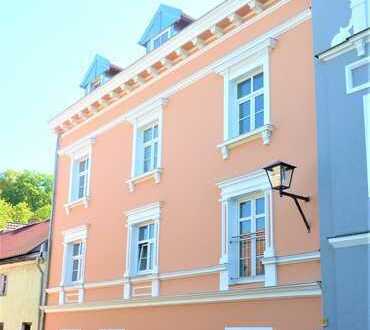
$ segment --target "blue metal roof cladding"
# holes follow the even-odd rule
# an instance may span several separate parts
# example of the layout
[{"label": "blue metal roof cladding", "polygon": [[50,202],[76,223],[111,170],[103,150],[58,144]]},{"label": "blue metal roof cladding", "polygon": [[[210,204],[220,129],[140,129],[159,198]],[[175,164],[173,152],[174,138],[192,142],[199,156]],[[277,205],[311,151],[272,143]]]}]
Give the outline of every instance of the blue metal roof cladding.
[{"label": "blue metal roof cladding", "polygon": [[104,57],[98,54],[96,54],[94,59],[86,73],[80,85],[81,88],[86,89],[96,78],[100,76],[108,70],[110,69],[111,65],[110,61]]},{"label": "blue metal roof cladding", "polygon": [[180,20],[183,15],[182,10],[169,6],[161,4],[149,24],[142,36],[138,44],[145,46],[147,42],[156,36],[162,31],[173,25],[175,23]]}]

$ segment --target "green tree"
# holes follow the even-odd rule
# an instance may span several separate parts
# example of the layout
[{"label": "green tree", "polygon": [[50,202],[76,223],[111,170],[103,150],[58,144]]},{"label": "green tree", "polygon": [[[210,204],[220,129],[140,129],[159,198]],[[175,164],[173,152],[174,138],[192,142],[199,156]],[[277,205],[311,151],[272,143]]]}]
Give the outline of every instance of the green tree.
[{"label": "green tree", "polygon": [[23,202],[28,205],[32,212],[34,212],[44,206],[51,204],[51,198],[53,182],[53,178],[52,175],[31,171],[22,171],[6,170],[0,177],[0,197],[12,205],[15,206]]},{"label": "green tree", "polygon": [[51,204],[48,204],[41,207],[34,212],[33,218],[36,220],[45,220],[50,218],[51,214]]},{"label": "green tree", "polygon": [[13,209],[11,204],[2,199],[0,199],[0,230],[4,229],[7,223],[11,221],[13,216]]},{"label": "green tree", "polygon": [[26,202],[21,202],[12,207],[12,221],[15,222],[25,224],[27,224],[29,220],[31,220],[33,217],[33,213],[32,211]]}]

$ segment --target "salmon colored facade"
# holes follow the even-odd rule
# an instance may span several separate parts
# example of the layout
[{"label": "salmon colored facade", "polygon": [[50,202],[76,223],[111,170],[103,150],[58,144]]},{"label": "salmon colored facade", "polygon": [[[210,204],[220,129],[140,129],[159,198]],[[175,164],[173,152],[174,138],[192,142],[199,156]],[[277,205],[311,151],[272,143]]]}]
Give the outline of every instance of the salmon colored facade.
[{"label": "salmon colored facade", "polygon": [[[230,0],[223,3],[101,86],[53,119],[50,126],[59,134],[55,210],[52,233],[45,325],[48,330],[146,329],[309,330],[320,328],[321,312],[320,267],[317,203],[317,163],[310,0],[249,1]],[[312,227],[308,234],[293,202],[274,193],[262,168],[278,159],[297,165],[293,183],[293,190],[309,195],[311,200],[302,207]],[[234,115],[233,104],[238,104],[238,117]],[[243,110],[247,101],[250,110]]]}]

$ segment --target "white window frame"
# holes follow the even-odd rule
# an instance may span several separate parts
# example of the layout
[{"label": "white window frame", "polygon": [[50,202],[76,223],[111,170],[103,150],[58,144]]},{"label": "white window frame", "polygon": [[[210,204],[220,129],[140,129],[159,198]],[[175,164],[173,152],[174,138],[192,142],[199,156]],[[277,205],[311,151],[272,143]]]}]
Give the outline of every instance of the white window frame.
[{"label": "white window frame", "polygon": [[[124,298],[128,300],[131,296],[131,281],[136,278],[144,276],[150,281],[152,281],[152,296],[159,296],[159,284],[158,280],[159,266],[159,234],[160,228],[161,206],[161,202],[155,202],[133,210],[126,212],[127,220],[127,237],[126,258],[125,262],[126,266],[124,277]],[[138,250],[139,238],[138,236],[139,232],[139,228],[145,225],[149,225],[150,224],[154,224],[153,233],[153,237],[150,241],[153,245],[153,261],[152,268],[144,271],[140,271],[138,262],[139,260]],[[148,275],[152,277],[147,278]]]},{"label": "white window frame", "polygon": [[353,63],[346,65],[345,70],[346,86],[346,90],[347,94],[351,94],[362,90],[368,88],[370,88],[370,77],[369,79],[366,83],[356,86],[353,85],[353,70],[365,65],[370,65],[370,56],[363,58]]},{"label": "white window frame", "polygon": [[[72,245],[72,252],[74,245],[78,244],[79,246],[79,250],[77,255],[73,255],[73,252],[70,263],[71,262],[72,271],[71,274],[71,283],[73,284],[80,283],[81,281],[82,271],[82,267],[84,256],[84,243],[81,241],[74,241],[76,242],[68,243]],[[73,270],[74,261],[78,261],[77,278],[76,280],[73,280],[73,276],[74,268]]]},{"label": "white window frame", "polygon": [[[237,210],[238,214],[236,224],[238,227],[238,236],[241,236],[240,230],[240,226],[241,222],[246,221],[246,219],[240,217],[240,205],[245,202],[251,202],[252,207],[251,208],[251,216],[249,217],[251,222],[251,234],[256,234],[256,221],[257,215],[255,212],[255,206],[256,200],[260,198],[264,198],[265,204],[265,213],[259,215],[265,217],[265,230],[266,228],[266,222],[267,222],[266,218],[268,215],[268,210],[266,210],[266,198],[264,193],[258,192],[260,193],[252,193],[242,197],[237,201],[237,206],[238,206]],[[248,282],[255,281],[264,281],[264,275],[256,275],[256,269],[257,263],[256,239],[251,240],[251,277],[242,277],[241,278],[239,266],[238,268],[238,277]],[[240,265],[240,249],[238,249],[238,255],[236,259],[238,260],[238,266]]]},{"label": "white window frame", "polygon": [[[270,56],[271,50],[276,46],[276,39],[269,38],[257,44],[249,50],[231,57],[228,57],[217,66],[214,71],[222,76],[224,80],[224,127],[223,142],[217,145],[221,152],[224,160],[229,157],[230,150],[244,143],[260,138],[262,139],[263,144],[267,145],[270,143],[273,127],[271,123],[270,104]],[[264,97],[264,125],[249,132],[239,135],[238,121],[230,115],[237,113],[237,83],[246,80],[249,76],[254,75],[259,72],[263,72],[264,80],[264,85],[263,89]]]},{"label": "white window frame", "polygon": [[[132,151],[132,158],[131,175],[130,179],[126,181],[130,192],[134,191],[136,185],[140,182],[152,179],[156,183],[160,183],[162,171],[162,152],[163,130],[163,110],[168,100],[161,98],[154,102],[139,108],[128,116],[127,120],[132,124],[133,128]],[[137,148],[139,140],[145,129],[152,125],[158,125],[158,136],[157,141],[158,145],[157,154],[157,163],[155,168],[145,173],[143,171],[139,172],[137,167],[140,159],[143,154],[139,154],[140,150]],[[143,153],[144,148],[141,148]]]},{"label": "white window frame", "polygon": [[[83,285],[85,281],[85,267],[86,261],[87,241],[88,227],[87,225],[83,225],[63,232],[63,244],[64,248],[62,269],[59,296],[59,304],[65,304],[65,289],[76,288],[78,291],[78,302],[82,304],[84,291],[83,290]],[[74,281],[67,279],[69,263],[71,263],[70,268],[73,264],[73,255],[70,261],[69,258],[68,251],[71,245],[73,249],[73,243],[81,243],[81,254],[77,257],[80,261],[79,273],[79,279],[76,281]],[[71,274],[72,277],[72,271]]]},{"label": "white window frame", "polygon": [[[72,208],[79,205],[83,205],[87,208],[89,203],[90,195],[91,170],[92,166],[92,146],[95,142],[95,138],[89,138],[68,147],[59,152],[60,155],[69,157],[70,161],[68,202],[64,205],[66,213],[69,214]],[[87,158],[88,164],[86,171],[82,174],[87,177],[85,180],[85,195],[81,198],[74,198],[74,188],[75,184],[74,179],[74,170],[77,165],[79,170],[79,163]],[[78,173],[78,177],[75,179],[80,180],[80,173]],[[79,182],[77,189],[79,190]],[[77,190],[77,197],[79,193]]]},{"label": "white window frame", "polygon": [[[265,75],[262,68],[256,68],[256,70],[248,73],[248,75],[240,77],[235,80],[235,87],[237,92],[238,85],[249,79],[251,80],[251,93],[246,96],[239,98],[236,95],[235,104],[238,115],[238,137],[247,134],[251,133],[259,128],[255,128],[255,122],[256,112],[255,101],[258,96],[264,95],[264,102],[266,101],[265,92],[265,85],[260,89],[256,91],[253,91],[253,78],[259,74]],[[251,130],[248,132],[240,134],[240,125],[239,106],[247,101],[251,102],[250,103],[250,120],[249,118]],[[263,111],[265,116],[265,105]],[[265,118],[264,120],[264,126],[265,124]]]},{"label": "white window frame", "polygon": [[[159,135],[159,124],[156,120],[145,127],[141,128],[140,134],[144,134],[142,135],[145,136],[145,132],[150,129],[152,130],[152,138],[148,141],[145,142],[143,138],[143,174],[145,174],[158,168],[158,154],[159,138],[158,133]],[[150,156],[150,165],[148,170],[145,170],[145,148],[148,148],[146,147],[150,147],[151,151]],[[157,128],[157,136],[155,137],[153,136],[155,129],[156,126]],[[157,145],[157,156],[155,159],[155,145]]]},{"label": "white window frame", "polygon": [[[87,197],[88,193],[88,189],[89,171],[89,166],[90,160],[88,155],[85,156],[77,160],[78,168],[78,185],[77,200],[82,199]],[[82,190],[83,188],[83,193],[81,197],[80,194],[81,184],[81,180],[82,176],[84,178],[83,185]],[[80,167],[82,162],[86,162],[85,169],[82,171],[80,171]]]},{"label": "white window frame", "polygon": [[161,47],[165,42],[164,43],[160,42],[160,44],[156,49],[154,46],[155,40],[159,40],[157,39],[162,38],[163,35],[167,33],[168,34],[168,38],[166,42],[171,38],[172,34],[171,35],[172,30],[172,26],[169,27],[161,32],[156,36],[149,41],[149,51],[152,51]]},{"label": "white window frame", "polygon": [[[228,290],[230,285],[237,284],[257,282],[264,282],[265,286],[274,286],[277,284],[276,263],[270,263],[268,264],[263,261],[266,274],[253,277],[240,279],[233,278],[239,270],[239,258],[238,253],[231,255],[230,241],[239,231],[238,225],[239,221],[237,213],[238,211],[239,202],[251,198],[255,198],[264,196],[265,200],[265,245],[264,258],[275,259],[273,220],[272,190],[265,172],[266,171],[260,170],[258,171],[223,181],[217,184],[218,187],[221,191],[221,203],[222,213],[221,222],[221,250],[220,265],[224,265],[226,269],[220,272],[220,291]],[[233,204],[236,209],[233,214],[231,211]]]},{"label": "white window frame", "polygon": [[[139,275],[148,274],[152,273],[153,269],[154,262],[153,258],[155,257],[156,253],[156,248],[157,244],[156,239],[156,227],[154,221],[150,221],[144,223],[137,226],[137,236],[135,242],[136,242],[135,246],[135,250],[136,274]],[[146,264],[147,262],[146,268],[143,270],[140,269],[141,260],[140,249],[141,244],[147,246],[147,258]],[[140,229],[147,226],[148,230],[148,237],[141,240],[139,236]],[[150,226],[153,226],[153,237],[149,237],[150,230]]]},{"label": "white window frame", "polygon": [[368,196],[370,199],[370,93],[363,96],[364,116],[365,139],[366,149],[367,168],[367,172],[368,192]]}]

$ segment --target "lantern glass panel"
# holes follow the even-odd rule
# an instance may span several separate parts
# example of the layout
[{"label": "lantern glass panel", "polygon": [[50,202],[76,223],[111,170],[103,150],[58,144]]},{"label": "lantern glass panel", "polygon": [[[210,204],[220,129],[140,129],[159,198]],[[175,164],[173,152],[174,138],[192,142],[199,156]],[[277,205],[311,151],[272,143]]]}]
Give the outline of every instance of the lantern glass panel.
[{"label": "lantern glass panel", "polygon": [[281,168],[280,166],[276,166],[268,170],[269,179],[273,189],[279,189],[281,185]]},{"label": "lantern glass panel", "polygon": [[294,169],[293,167],[289,167],[285,165],[282,165],[281,168],[281,187],[285,189],[290,187],[293,173]]}]

